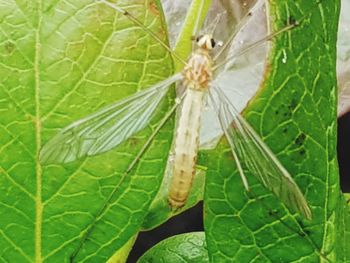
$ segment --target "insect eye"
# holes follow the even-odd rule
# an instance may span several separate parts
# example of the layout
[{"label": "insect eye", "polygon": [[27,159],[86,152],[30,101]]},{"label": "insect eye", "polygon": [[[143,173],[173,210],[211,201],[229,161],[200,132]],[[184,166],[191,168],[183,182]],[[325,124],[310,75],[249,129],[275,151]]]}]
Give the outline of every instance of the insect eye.
[{"label": "insect eye", "polygon": [[204,35],[201,35],[196,38],[196,42],[198,43],[203,36]]},{"label": "insect eye", "polygon": [[212,38],[211,39],[211,44],[212,48],[214,48],[216,44],[215,40]]}]

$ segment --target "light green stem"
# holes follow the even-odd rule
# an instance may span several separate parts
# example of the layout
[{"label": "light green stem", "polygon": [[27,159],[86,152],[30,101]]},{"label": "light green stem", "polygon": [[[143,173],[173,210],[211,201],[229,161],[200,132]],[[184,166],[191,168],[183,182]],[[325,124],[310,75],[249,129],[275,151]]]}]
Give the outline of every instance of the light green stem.
[{"label": "light green stem", "polygon": [[[184,25],[177,39],[177,42],[174,51],[176,54],[184,60],[186,61],[192,50],[192,38],[197,32],[201,27],[207,14],[212,1],[213,0],[193,0],[185,20]],[[179,61],[175,60],[174,63],[176,72],[180,71],[183,67],[183,64]]]}]

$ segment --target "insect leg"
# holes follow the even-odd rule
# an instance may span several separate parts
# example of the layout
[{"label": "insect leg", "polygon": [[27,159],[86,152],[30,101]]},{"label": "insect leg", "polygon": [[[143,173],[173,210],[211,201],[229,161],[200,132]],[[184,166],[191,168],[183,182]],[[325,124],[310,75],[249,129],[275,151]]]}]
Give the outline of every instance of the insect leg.
[{"label": "insect leg", "polygon": [[[294,233],[295,233],[301,237],[306,239],[308,243],[312,246],[315,252],[323,259],[327,262],[332,262],[317,246],[313,239],[310,237],[310,233],[309,230],[305,229],[305,227],[302,223],[301,221],[294,217],[291,217],[292,221],[294,222],[296,226],[292,226],[286,222],[279,216],[277,212],[267,205],[262,199],[258,197],[258,195],[254,193],[254,191],[251,187],[248,193],[247,191],[248,197],[248,198],[252,198],[258,202],[268,213],[271,216],[277,221],[278,221],[286,228],[290,231]],[[282,202],[282,206],[287,210],[288,210],[283,203]]]},{"label": "insect leg", "polygon": [[230,61],[234,60],[238,57],[257,47],[266,42],[270,40],[284,32],[288,31],[296,27],[297,26],[296,24],[292,24],[285,27],[262,38],[256,42],[247,46],[243,49],[225,59],[222,63],[216,65],[213,69],[213,71],[215,71],[219,68],[227,64],[231,63]]},{"label": "insect leg", "polygon": [[[236,152],[234,151],[232,151],[233,156],[238,170],[244,186],[247,191],[249,191],[249,185],[246,177],[243,170]],[[224,132],[227,138],[229,138],[228,134],[227,136],[227,131],[225,123],[223,123],[223,119],[221,118],[220,117],[220,110],[219,106],[215,100],[210,88],[208,90],[209,95],[215,110],[218,116],[222,129]],[[232,149],[235,148],[235,145],[232,145]],[[226,122],[229,122],[229,120],[226,120]],[[231,143],[233,142],[229,141],[231,145]]]},{"label": "insect leg", "polygon": [[100,2],[122,14],[129,18],[133,23],[140,27],[146,32],[163,46],[171,55],[183,64],[186,65],[186,61],[185,61],[179,56],[165,43],[158,37],[156,33],[149,29],[140,21],[133,15],[131,13],[115,4],[107,1],[105,0],[99,0],[99,2]]},{"label": "insect leg", "polygon": [[124,181],[124,180],[131,170],[133,169],[147,149],[154,138],[165,124],[171,116],[176,110],[178,106],[183,98],[185,94],[183,94],[182,97],[175,99],[175,103],[163,118],[158,125],[154,130],[139,152],[138,153],[122,176],[122,177],[118,184],[114,188],[99,211],[96,215],[93,220],[88,227],[86,231],[80,241],[79,245],[71,255],[70,258],[70,262],[74,262],[75,257],[76,257],[87,239],[89,238],[93,231],[98,221],[103,215],[110,203],[110,201],[114,196],[117,190]]},{"label": "insect leg", "polygon": [[257,9],[261,8],[264,3],[264,1],[258,1],[243,17],[235,27],[233,31],[227,40],[218,52],[213,59],[215,61],[230,47],[233,40],[238,33],[244,26],[248,21],[252,14],[257,11]]},{"label": "insect leg", "polygon": [[153,132],[142,148],[137,155],[126,171],[126,173],[129,173],[137,163],[138,161],[141,157],[159,131],[175,111],[180,103],[181,103],[182,99],[183,98],[185,94],[183,94],[181,98],[175,100],[175,104],[173,106],[168,112]]}]

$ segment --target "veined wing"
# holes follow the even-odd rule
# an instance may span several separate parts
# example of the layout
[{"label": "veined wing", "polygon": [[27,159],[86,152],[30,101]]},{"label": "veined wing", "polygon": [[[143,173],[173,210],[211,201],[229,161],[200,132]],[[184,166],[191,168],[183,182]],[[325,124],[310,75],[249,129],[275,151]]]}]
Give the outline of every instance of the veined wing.
[{"label": "veined wing", "polygon": [[151,87],[141,91],[106,107],[105,107],[90,115],[71,124],[60,131],[43,146],[40,153],[40,159],[41,163],[65,163],[70,162],[82,157],[96,155],[110,150],[129,138],[131,136],[144,128],[150,121],[155,110],[166,94],[170,85],[176,81],[181,80],[181,74],[179,73],[167,79],[158,83]]},{"label": "veined wing", "polygon": [[270,190],[288,207],[294,211],[298,211],[307,218],[311,220],[311,211],[301,191],[288,172],[282,165],[264,142],[260,138],[252,128],[229,101],[222,92],[219,87],[212,87],[211,91],[215,91],[216,99],[211,92],[210,97],[218,113],[220,122],[229,143],[241,177],[243,181],[245,188],[249,190],[248,184],[244,170],[251,172],[264,186]]}]

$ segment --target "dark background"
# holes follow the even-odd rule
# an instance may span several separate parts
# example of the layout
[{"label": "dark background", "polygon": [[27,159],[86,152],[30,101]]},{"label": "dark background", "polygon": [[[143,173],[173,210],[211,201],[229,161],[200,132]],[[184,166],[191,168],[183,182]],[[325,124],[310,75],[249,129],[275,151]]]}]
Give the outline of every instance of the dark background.
[{"label": "dark background", "polygon": [[343,192],[350,193],[350,158],[350,112],[343,116],[342,118],[338,119],[338,160],[340,172],[340,181]]},{"label": "dark background", "polygon": [[[135,263],[142,254],[157,243],[166,238],[177,234],[196,231],[203,231],[202,212],[202,202],[194,207],[179,215],[170,219],[168,222],[151,231],[140,233],[132,250],[129,256],[127,263]],[[346,162],[350,162],[350,112],[338,120],[338,158],[340,173],[341,189],[342,187],[343,192],[350,192],[350,165]]]}]

